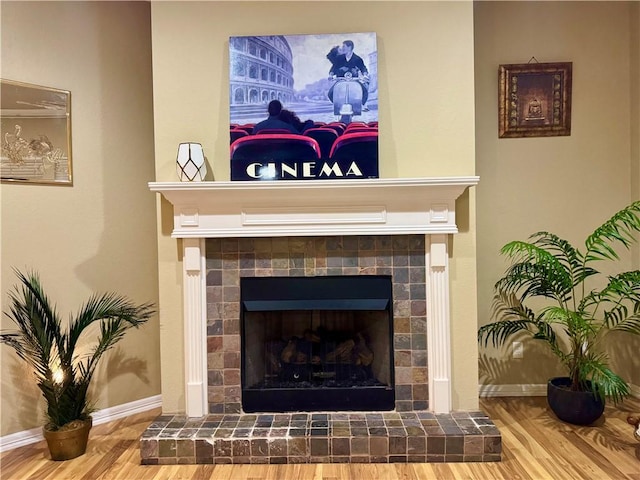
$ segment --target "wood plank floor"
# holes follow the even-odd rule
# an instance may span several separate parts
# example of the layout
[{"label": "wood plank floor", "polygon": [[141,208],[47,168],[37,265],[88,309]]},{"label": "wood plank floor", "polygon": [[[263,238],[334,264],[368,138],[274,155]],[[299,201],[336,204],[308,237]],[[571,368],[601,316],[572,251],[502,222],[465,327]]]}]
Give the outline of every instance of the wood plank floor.
[{"label": "wood plank floor", "polygon": [[92,431],[87,454],[67,462],[50,462],[44,442],[6,452],[0,456],[0,479],[5,480],[272,480],[361,480],[488,479],[603,479],[625,479],[640,480],[640,443],[633,438],[631,426],[625,420],[628,413],[640,414],[640,399],[630,399],[615,407],[610,404],[598,425],[590,427],[578,427],[559,422],[548,409],[544,397],[482,399],[481,406],[500,428],[503,438],[503,461],[496,463],[389,464],[255,465],[207,465],[141,466],[138,445],[138,437],[159,412],[153,411],[95,427]]}]

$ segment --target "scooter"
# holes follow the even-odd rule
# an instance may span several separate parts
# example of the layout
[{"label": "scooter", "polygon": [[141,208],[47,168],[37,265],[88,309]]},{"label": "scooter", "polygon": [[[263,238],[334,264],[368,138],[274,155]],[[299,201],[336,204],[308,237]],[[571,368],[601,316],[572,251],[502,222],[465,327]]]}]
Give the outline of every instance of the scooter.
[{"label": "scooter", "polygon": [[361,75],[355,76],[349,71],[342,77],[337,77],[333,86],[333,99],[334,115],[340,115],[340,122],[347,124],[351,123],[353,115],[362,115],[363,86],[362,84],[366,83],[366,77]]}]

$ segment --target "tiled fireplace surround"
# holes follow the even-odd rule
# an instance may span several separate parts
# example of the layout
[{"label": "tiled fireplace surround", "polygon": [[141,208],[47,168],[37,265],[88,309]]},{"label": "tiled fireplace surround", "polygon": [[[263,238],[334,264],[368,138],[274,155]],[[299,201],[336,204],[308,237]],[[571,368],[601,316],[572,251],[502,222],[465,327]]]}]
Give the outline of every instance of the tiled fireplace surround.
[{"label": "tiled fireplace surround", "polygon": [[[141,458],[143,464],[208,463],[273,463],[499,461],[501,448],[500,433],[483,412],[451,412],[449,339],[447,233],[455,233],[455,200],[467,186],[477,184],[477,177],[448,177],[436,179],[300,182],[271,185],[241,182],[153,183],[150,189],[161,192],[174,206],[174,237],[183,238],[184,278],[186,357],[186,415],[162,415],[151,424],[141,439]],[[244,414],[241,409],[240,364],[240,278],[250,276],[323,276],[327,275],[391,275],[393,283],[393,335],[396,405],[395,412],[306,412],[283,414]]]},{"label": "tiled fireplace surround", "polygon": [[396,386],[396,411],[426,410],[428,406],[426,339],[426,308],[424,235],[406,236],[354,236],[210,239],[206,241],[207,285],[207,302],[208,406],[209,413],[240,413],[240,358],[239,277],[270,276],[381,275],[393,275],[394,351]]}]

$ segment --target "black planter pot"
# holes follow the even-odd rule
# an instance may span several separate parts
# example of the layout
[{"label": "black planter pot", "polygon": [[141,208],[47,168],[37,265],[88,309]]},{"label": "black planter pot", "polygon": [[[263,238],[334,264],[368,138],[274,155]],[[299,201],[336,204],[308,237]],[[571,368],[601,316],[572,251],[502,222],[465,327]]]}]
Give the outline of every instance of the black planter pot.
[{"label": "black planter pot", "polygon": [[547,397],[548,404],[552,411],[562,420],[569,423],[577,425],[589,425],[596,421],[604,413],[604,403],[595,395],[591,392],[573,391],[570,390],[571,380],[567,377],[556,377],[548,381]]}]

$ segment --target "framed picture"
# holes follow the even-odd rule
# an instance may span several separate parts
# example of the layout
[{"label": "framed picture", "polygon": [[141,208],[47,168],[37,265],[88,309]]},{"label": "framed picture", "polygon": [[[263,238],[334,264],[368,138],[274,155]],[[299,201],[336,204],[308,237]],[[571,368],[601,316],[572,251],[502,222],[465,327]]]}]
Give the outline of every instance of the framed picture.
[{"label": "framed picture", "polygon": [[572,62],[563,63],[536,63],[499,65],[499,138],[556,136],[567,136],[571,134],[571,100],[572,78]]},{"label": "framed picture", "polygon": [[378,83],[376,34],[372,32],[301,35],[242,36],[229,38],[230,71],[229,75],[231,181],[358,179],[378,178]]},{"label": "framed picture", "polygon": [[2,182],[9,182],[63,185],[72,185],[71,150],[71,108],[69,91],[13,81],[0,78],[0,174]]}]

